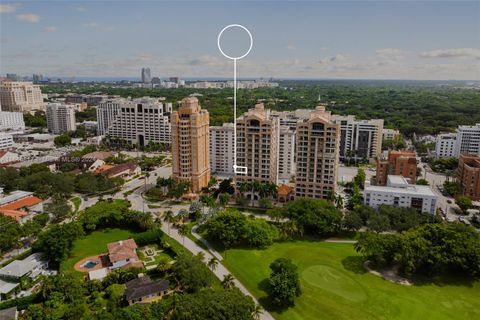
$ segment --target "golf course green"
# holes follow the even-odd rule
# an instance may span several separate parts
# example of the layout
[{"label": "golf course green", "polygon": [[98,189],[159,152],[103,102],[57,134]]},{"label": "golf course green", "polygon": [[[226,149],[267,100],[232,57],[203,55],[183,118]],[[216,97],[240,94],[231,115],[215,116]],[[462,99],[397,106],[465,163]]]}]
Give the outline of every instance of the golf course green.
[{"label": "golf course green", "polygon": [[[450,278],[435,282],[422,280],[411,287],[393,283],[365,271],[362,266],[362,260],[354,250],[352,244],[319,242],[315,241],[295,241],[274,244],[265,250],[243,249],[232,249],[223,253],[225,258],[223,262],[232,273],[237,278],[249,289],[272,314],[276,319],[284,320],[335,319],[406,319],[410,320],[421,319],[480,319],[480,282],[460,278],[456,279]],[[270,272],[269,265],[272,261],[281,257],[290,258],[298,267],[302,291],[302,295],[297,298],[295,306],[285,310],[276,310],[271,307],[265,290]]]}]

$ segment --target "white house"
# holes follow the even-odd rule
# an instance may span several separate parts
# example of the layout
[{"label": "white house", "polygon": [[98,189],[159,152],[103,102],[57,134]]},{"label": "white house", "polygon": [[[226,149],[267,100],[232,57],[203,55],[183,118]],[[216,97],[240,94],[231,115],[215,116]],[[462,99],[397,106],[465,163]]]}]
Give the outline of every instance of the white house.
[{"label": "white house", "polygon": [[427,212],[433,214],[436,212],[437,196],[431,189],[429,186],[413,185],[409,184],[403,176],[389,175],[387,179],[387,186],[376,186],[366,185],[363,193],[364,197],[364,204],[377,209],[381,204],[400,207],[413,208],[421,212]]}]

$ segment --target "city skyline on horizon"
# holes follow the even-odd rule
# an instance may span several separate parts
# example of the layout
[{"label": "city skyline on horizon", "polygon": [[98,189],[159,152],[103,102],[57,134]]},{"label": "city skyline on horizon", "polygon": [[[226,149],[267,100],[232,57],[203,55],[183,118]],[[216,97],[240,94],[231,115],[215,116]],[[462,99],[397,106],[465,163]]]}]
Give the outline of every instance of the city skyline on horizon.
[{"label": "city skyline on horizon", "polygon": [[[232,62],[221,55],[216,44],[218,32],[229,23],[242,23],[251,30],[254,40],[252,53],[238,63],[238,78],[312,79],[379,80],[480,80],[480,2],[300,2],[201,2],[101,2],[75,1],[66,3],[15,1],[0,3],[0,68],[2,74],[11,73],[26,75],[37,73],[51,77],[74,78],[139,78],[141,67],[150,67],[152,77],[179,76],[183,78],[230,78],[232,74]],[[103,14],[107,8],[111,14]],[[229,44],[236,49],[237,44]]]}]

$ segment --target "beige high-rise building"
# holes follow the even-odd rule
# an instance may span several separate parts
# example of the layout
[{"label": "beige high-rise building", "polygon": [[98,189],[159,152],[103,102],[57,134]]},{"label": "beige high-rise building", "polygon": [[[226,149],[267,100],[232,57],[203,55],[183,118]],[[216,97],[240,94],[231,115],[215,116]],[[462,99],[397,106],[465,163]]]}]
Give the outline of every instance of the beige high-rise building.
[{"label": "beige high-rise building", "polygon": [[28,112],[34,110],[44,110],[45,106],[40,88],[38,85],[34,85],[30,82],[3,81],[0,85],[0,104],[3,111],[9,111]]},{"label": "beige high-rise building", "polygon": [[340,124],[334,124],[331,120],[331,113],[326,111],[324,106],[318,106],[315,110],[310,113],[309,119],[305,119],[297,123],[296,142],[296,182],[295,197],[323,198],[327,198],[332,190],[335,191],[336,187],[339,156],[340,136]]},{"label": "beige high-rise building", "polygon": [[76,129],[75,112],[74,108],[68,105],[63,104],[59,103],[48,103],[47,105],[46,112],[47,126],[50,133],[57,134],[73,131],[77,130]]},{"label": "beige high-rise building", "polygon": [[173,161],[173,178],[177,181],[187,181],[191,182],[192,187],[191,191],[196,193],[208,185],[210,178],[209,147],[209,114],[207,110],[202,110],[197,98],[193,97],[183,98],[181,105],[178,110],[173,112],[171,116],[172,159]]},{"label": "beige high-rise building", "polygon": [[263,104],[258,104],[252,109],[251,109],[242,116],[237,119],[237,166],[247,168],[246,174],[237,172],[236,176],[237,182],[256,180],[261,183],[271,182],[272,183],[277,183],[278,177],[278,169],[279,137],[280,129],[279,118],[271,115],[270,110],[265,110]]}]

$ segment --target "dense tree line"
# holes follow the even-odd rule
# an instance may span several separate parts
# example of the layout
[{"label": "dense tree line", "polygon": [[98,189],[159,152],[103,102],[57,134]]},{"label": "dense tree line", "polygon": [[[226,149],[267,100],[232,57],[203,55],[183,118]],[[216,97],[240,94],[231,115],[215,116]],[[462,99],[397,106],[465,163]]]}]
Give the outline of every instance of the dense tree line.
[{"label": "dense tree line", "polygon": [[21,239],[25,237],[34,236],[38,234],[47,223],[49,220],[48,214],[40,214],[33,217],[33,218],[21,225],[18,221],[8,216],[0,215],[0,254],[13,248],[19,248],[23,246]]},{"label": "dense tree line", "polygon": [[268,211],[267,213],[272,217],[278,219],[288,218],[294,224],[299,234],[308,234],[322,236],[327,236],[333,234],[339,230],[341,226],[342,215],[339,209],[336,208],[334,204],[329,201],[305,198],[300,198],[286,204],[281,208],[276,208]]},{"label": "dense tree line", "polygon": [[377,210],[367,206],[361,205],[355,207],[355,209],[346,213],[342,223],[344,228],[350,230],[355,231],[364,226],[368,227],[369,230],[377,232],[392,231],[396,231],[401,232],[428,223],[434,223],[440,221],[438,217],[429,213],[420,213],[416,210],[412,208],[405,208],[386,205],[381,205]]},{"label": "dense tree line", "polygon": [[275,226],[262,219],[251,219],[236,210],[226,210],[215,215],[209,219],[207,221],[200,229],[200,231],[205,233],[207,237],[221,244],[224,248],[228,248],[244,244],[254,247],[265,248],[279,238],[279,231]]},{"label": "dense tree line", "polygon": [[[408,136],[412,136],[414,132],[422,134],[430,134],[454,130],[459,124],[472,124],[480,122],[480,96],[477,91],[457,86],[440,86],[430,83],[416,83],[379,81],[373,82],[336,80],[297,81],[280,81],[280,86],[276,88],[240,89],[237,93],[237,107],[240,114],[262,99],[268,108],[276,110],[293,110],[299,108],[315,108],[320,94],[323,101],[332,102],[329,108],[335,114],[355,114],[359,119],[380,118],[385,119],[385,127],[396,128]],[[176,102],[193,93],[201,93],[199,100],[203,107],[209,110],[211,126],[233,121],[233,108],[225,110],[225,102],[232,95],[231,90],[186,88],[174,89],[119,88],[104,84],[91,85],[63,84],[52,86],[43,86],[42,91],[61,93],[68,92],[89,93],[102,92],[113,95],[140,97],[144,96],[163,97],[177,106]]]},{"label": "dense tree line", "polygon": [[10,167],[0,169],[0,185],[6,193],[16,190],[22,190],[34,192],[39,197],[45,199],[54,195],[59,195],[63,197],[69,197],[74,191],[87,194],[108,191],[120,186],[124,181],[120,178],[109,178],[100,174],[95,174],[88,172],[83,172],[77,175],[71,173],[57,172],[51,172],[45,164],[34,164],[30,166],[18,169]]},{"label": "dense tree line", "polygon": [[452,224],[429,224],[397,234],[386,234],[362,233],[358,242],[355,246],[356,250],[377,267],[398,265],[405,274],[424,274],[433,275],[453,273],[465,274],[477,277],[480,276],[480,235],[474,228],[457,223]]}]

